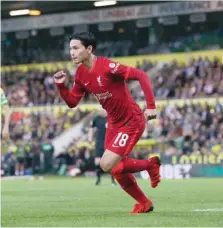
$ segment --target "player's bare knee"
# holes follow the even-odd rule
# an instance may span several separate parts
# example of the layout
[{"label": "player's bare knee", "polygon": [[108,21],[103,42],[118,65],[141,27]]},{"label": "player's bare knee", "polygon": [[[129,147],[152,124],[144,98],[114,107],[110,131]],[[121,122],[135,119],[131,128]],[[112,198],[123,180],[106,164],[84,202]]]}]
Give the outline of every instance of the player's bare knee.
[{"label": "player's bare knee", "polygon": [[114,153],[114,152],[107,150],[106,150],[103,155],[100,161],[100,166],[104,172],[111,172],[112,169],[118,164],[121,159],[121,155],[120,157],[119,155]]},{"label": "player's bare knee", "polygon": [[100,161],[100,165],[101,169],[105,172],[110,172],[112,170],[113,166],[114,165],[110,162],[102,159]]}]

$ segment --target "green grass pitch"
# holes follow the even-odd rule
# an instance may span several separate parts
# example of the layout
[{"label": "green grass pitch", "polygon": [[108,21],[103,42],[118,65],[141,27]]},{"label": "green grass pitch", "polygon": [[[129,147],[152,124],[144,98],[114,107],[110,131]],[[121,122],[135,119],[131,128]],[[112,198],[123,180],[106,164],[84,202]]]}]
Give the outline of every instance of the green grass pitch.
[{"label": "green grass pitch", "polygon": [[[2,212],[2,226],[18,227],[51,227],[121,227],[148,227],[163,226],[181,227],[185,226],[190,227],[223,227],[223,179],[201,179],[179,180],[163,180],[161,184],[156,188],[152,189],[148,180],[139,179],[138,182],[148,196],[153,200],[155,208],[154,212],[147,214],[131,215],[130,212],[135,202],[128,196],[124,192],[119,186],[112,187],[110,183],[110,178],[106,177],[102,178],[102,186],[94,186],[94,178],[57,178],[47,177],[43,180],[2,180],[2,196],[1,200]],[[196,209],[215,209],[212,211],[192,211]]]}]

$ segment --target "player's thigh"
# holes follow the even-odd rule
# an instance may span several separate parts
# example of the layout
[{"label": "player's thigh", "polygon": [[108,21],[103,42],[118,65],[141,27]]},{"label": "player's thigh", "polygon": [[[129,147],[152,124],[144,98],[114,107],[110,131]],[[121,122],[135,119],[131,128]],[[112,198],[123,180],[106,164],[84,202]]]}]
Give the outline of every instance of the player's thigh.
[{"label": "player's thigh", "polygon": [[115,135],[109,143],[106,149],[115,153],[123,157],[128,156],[128,155],[131,151],[140,138],[144,131],[145,127],[145,123],[143,122],[141,123],[134,124],[127,126],[126,126],[119,128]]},{"label": "player's thigh", "polygon": [[114,137],[116,135],[116,131],[113,129],[107,128],[106,132],[104,146],[106,150],[107,148],[111,142],[111,141]]},{"label": "player's thigh", "polygon": [[117,154],[111,151],[107,150],[108,147],[112,140],[116,134],[116,130],[114,129],[107,128],[106,133],[104,146],[105,148],[105,150],[102,157],[100,161],[100,165],[102,169],[106,172],[112,171],[111,170],[112,168],[118,164],[118,163],[121,159],[121,157]]}]

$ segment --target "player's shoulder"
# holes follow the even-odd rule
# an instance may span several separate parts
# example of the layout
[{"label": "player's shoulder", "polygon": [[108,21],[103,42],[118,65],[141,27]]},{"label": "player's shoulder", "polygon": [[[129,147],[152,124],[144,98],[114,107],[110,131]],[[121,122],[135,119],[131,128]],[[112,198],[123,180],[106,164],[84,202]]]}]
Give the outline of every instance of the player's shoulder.
[{"label": "player's shoulder", "polygon": [[102,64],[102,65],[106,72],[112,72],[117,70],[120,65],[121,64],[111,59],[104,57],[100,57],[100,60],[99,60]]},{"label": "player's shoulder", "polygon": [[101,63],[106,65],[104,66],[109,66],[109,64],[113,65],[111,64],[115,63],[115,61],[105,57],[101,56],[98,57],[98,62],[100,62]]}]

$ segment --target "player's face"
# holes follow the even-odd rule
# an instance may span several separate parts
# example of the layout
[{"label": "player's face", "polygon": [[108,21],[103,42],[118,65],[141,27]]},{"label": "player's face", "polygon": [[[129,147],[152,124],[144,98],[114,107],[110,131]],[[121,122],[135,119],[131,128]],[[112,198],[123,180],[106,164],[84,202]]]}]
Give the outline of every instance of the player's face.
[{"label": "player's face", "polygon": [[89,47],[87,48],[82,44],[80,40],[71,40],[70,43],[70,53],[73,63],[78,64],[84,61],[88,58],[91,53],[91,51]]}]

